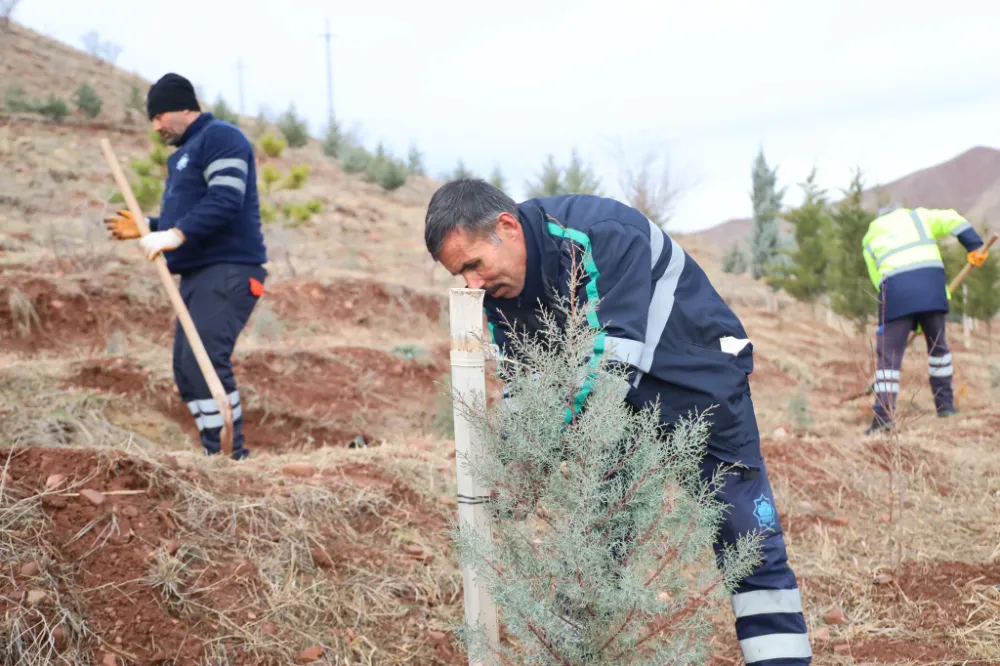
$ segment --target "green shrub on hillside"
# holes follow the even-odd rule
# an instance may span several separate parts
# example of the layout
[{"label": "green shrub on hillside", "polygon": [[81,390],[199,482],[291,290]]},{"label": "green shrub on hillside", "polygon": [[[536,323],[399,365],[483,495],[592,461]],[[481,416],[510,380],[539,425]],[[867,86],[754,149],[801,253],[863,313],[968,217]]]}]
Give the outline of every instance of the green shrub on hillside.
[{"label": "green shrub on hillside", "polygon": [[216,103],[210,109],[211,113],[218,119],[239,126],[239,114],[234,111],[220,95],[217,99]]},{"label": "green shrub on hillside", "polygon": [[324,135],[323,148],[324,154],[332,158],[338,158],[344,143],[344,136],[338,123],[332,118]]},{"label": "green shrub on hillside", "polygon": [[261,189],[265,192],[270,192],[275,184],[281,179],[281,173],[277,168],[270,164],[265,164],[260,171],[261,178],[263,186]]},{"label": "green shrub on hillside", "polygon": [[377,148],[375,155],[371,158],[365,171],[365,179],[369,182],[373,182],[378,184],[387,191],[395,190],[405,184],[408,172],[407,165],[388,154],[381,142]]},{"label": "green shrub on hillside", "polygon": [[287,141],[271,132],[267,132],[259,138],[259,145],[262,151],[268,156],[274,158],[279,158],[288,144]]},{"label": "green shrub on hillside", "polygon": [[100,114],[102,107],[102,99],[88,83],[82,83],[76,91],[74,100],[78,109],[84,113],[87,117],[92,119],[96,117]]},{"label": "green shrub on hillside", "polygon": [[37,105],[35,110],[45,117],[58,121],[62,120],[69,112],[69,108],[66,102],[51,92],[46,100]]},{"label": "green shrub on hillside", "polygon": [[260,208],[261,222],[268,226],[282,219],[283,227],[296,227],[305,223],[322,208],[322,203],[318,198],[302,202],[285,202],[280,205],[270,196],[274,190],[300,190],[310,175],[311,169],[308,165],[297,165],[284,174],[272,164],[265,164],[259,173],[260,181],[259,188],[260,192],[269,196],[261,197]]},{"label": "green shrub on hillside", "polygon": [[311,168],[307,165],[299,165],[291,168],[285,179],[284,185],[285,189],[292,189],[290,190],[300,189],[310,174]]},{"label": "green shrub on hillside", "polygon": [[366,171],[373,158],[370,152],[359,144],[354,143],[350,143],[342,149],[340,161],[342,169],[348,173],[358,173]]},{"label": "green shrub on hillside", "polygon": [[412,175],[425,176],[426,172],[423,163],[423,154],[417,149],[416,145],[411,145],[408,155],[408,161],[407,168]]},{"label": "green shrub on hillside", "polygon": [[[132,182],[131,187],[137,202],[144,212],[159,205],[163,194],[165,181],[167,173],[166,164],[168,153],[167,147],[159,133],[151,130],[146,134],[151,144],[147,160],[133,160],[130,164],[130,170],[138,179],[138,183]],[[108,202],[119,204],[124,203],[124,198],[121,192],[115,191]]]},{"label": "green shrub on hillside", "polygon": [[286,140],[288,145],[293,148],[305,146],[309,139],[308,128],[305,120],[298,117],[296,113],[294,104],[292,104],[288,110],[283,114],[276,124],[278,128]]},{"label": "green shrub on hillside", "polygon": [[15,82],[7,86],[5,93],[5,102],[8,109],[11,113],[33,112],[35,109],[34,104],[26,95],[23,89],[19,84]]}]

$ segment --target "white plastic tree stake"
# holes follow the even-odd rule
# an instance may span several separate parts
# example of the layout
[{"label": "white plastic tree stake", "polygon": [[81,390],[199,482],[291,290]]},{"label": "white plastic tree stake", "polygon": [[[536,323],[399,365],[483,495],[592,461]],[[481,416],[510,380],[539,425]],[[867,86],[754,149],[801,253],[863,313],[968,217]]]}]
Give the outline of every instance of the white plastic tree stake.
[{"label": "white plastic tree stake", "polygon": [[[489,490],[478,485],[465,468],[464,460],[475,461],[479,451],[478,437],[461,409],[461,404],[472,405],[479,399],[485,400],[485,355],[483,351],[483,309],[484,291],[479,289],[451,288],[450,293],[451,365],[452,369],[453,406],[456,452],[458,517],[461,523],[470,524],[488,539],[492,539],[492,520],[483,502],[489,498]],[[499,637],[498,616],[495,604],[487,590],[481,587],[472,566],[462,565],[465,620],[472,627],[478,625],[485,630],[490,641],[497,645]],[[475,661],[470,655],[469,666],[492,666],[493,662]]]}]

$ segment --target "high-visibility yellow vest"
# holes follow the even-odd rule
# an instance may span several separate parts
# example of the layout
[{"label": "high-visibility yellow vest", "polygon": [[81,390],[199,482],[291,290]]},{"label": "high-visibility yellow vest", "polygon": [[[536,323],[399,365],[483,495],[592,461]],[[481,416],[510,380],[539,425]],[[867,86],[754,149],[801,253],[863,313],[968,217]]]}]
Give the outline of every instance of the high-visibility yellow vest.
[{"label": "high-visibility yellow vest", "polygon": [[912,210],[901,208],[873,220],[862,242],[863,252],[870,278],[877,290],[881,291],[881,283],[889,277],[917,269],[929,267],[944,267],[937,240],[949,234],[955,236],[971,228],[971,224],[954,210],[917,208]]}]

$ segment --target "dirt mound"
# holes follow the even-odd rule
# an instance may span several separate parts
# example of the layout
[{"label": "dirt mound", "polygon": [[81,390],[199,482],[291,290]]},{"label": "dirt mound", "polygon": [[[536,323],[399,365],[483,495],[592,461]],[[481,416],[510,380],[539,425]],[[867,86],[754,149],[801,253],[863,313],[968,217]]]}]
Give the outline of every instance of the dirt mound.
[{"label": "dirt mound", "polygon": [[956,654],[956,649],[935,644],[917,643],[910,639],[899,639],[878,638],[870,640],[865,640],[853,645],[843,652],[850,655],[856,660],[865,660],[876,663],[896,664],[905,663],[928,664],[941,664],[962,663],[963,658]]},{"label": "dirt mound", "polygon": [[754,369],[749,379],[751,390],[756,393],[767,392],[771,393],[778,392],[783,393],[793,390],[797,386],[798,381],[782,369],[773,361],[759,354],[754,359]]},{"label": "dirt mound", "polygon": [[[104,349],[115,332],[142,335],[165,344],[172,332],[172,314],[166,300],[152,299],[146,300],[145,293],[135,288],[108,289],[100,282],[71,281],[64,278],[57,281],[41,277],[12,280],[0,287],[0,341],[7,349],[28,352],[44,349],[64,349],[89,350]],[[128,284],[126,275],[121,275],[122,284]]]},{"label": "dirt mound", "polygon": [[895,586],[887,586],[883,594],[877,598],[884,603],[901,603],[905,601],[920,606],[918,629],[930,630],[936,627],[953,625],[957,618],[966,617],[969,609],[965,603],[970,596],[967,587],[973,584],[983,586],[996,587],[1000,582],[1000,563],[980,564],[952,561],[933,561],[929,562],[906,562],[897,573],[893,574]]},{"label": "dirt mound", "polygon": [[[281,450],[299,447],[343,446],[361,434],[369,443],[388,436],[404,424],[414,427],[431,427],[439,391],[436,381],[449,371],[441,350],[414,361],[390,352],[364,348],[347,347],[321,354],[308,352],[281,354],[274,352],[254,352],[234,362],[234,371],[242,389],[244,431],[249,447]],[[171,383],[153,383],[148,369],[131,360],[117,359],[111,362],[88,361],[77,364],[68,380],[70,385],[121,394],[140,399],[175,422],[195,440],[199,435],[190,414]]]},{"label": "dirt mound", "polygon": [[413,322],[439,324],[446,307],[444,299],[405,288],[361,279],[338,281],[332,284],[324,284],[313,281],[286,281],[273,288],[270,293],[270,302],[278,315],[282,317],[350,323],[359,326],[369,325],[385,319],[392,319],[401,327]]},{"label": "dirt mound", "polygon": [[[909,475],[921,475],[924,480],[940,494],[947,495],[952,489],[950,484],[943,478],[939,476],[942,472],[947,472],[948,467],[946,462],[941,456],[925,450],[914,444],[900,444],[899,456],[903,472]],[[895,466],[896,455],[894,446],[891,441],[881,440],[873,440],[866,443],[866,457],[880,468],[887,472]]]},{"label": "dirt mound", "polygon": [[436,506],[385,470],[363,465],[330,469],[311,478],[268,480],[239,472],[208,473],[182,467],[172,459],[144,462],[110,451],[35,448],[0,451],[5,461],[9,455],[0,510],[0,543],[7,575],[0,576],[0,638],[18,631],[21,643],[0,642],[4,663],[67,663],[198,664],[225,653],[229,663],[258,664],[302,663],[298,656],[310,648],[333,664],[351,662],[374,649],[382,653],[386,663],[463,663],[434,618],[460,613],[460,594],[449,572],[445,517]]},{"label": "dirt mound", "polygon": [[[127,458],[99,455],[92,451],[57,449],[28,449],[15,452],[8,469],[8,492],[21,501],[41,493],[38,519],[46,518],[40,535],[52,549],[21,553],[18,565],[10,567],[20,575],[0,578],[0,606],[6,614],[18,614],[18,602],[44,592],[44,597],[32,607],[32,613],[50,627],[63,645],[104,644],[106,652],[133,659],[152,656],[154,650],[135,651],[136,639],[155,645],[163,654],[193,660],[200,652],[200,640],[188,634],[189,628],[175,620],[158,602],[152,589],[141,590],[141,579],[150,571],[151,555],[173,537],[177,526],[170,517],[172,493],[150,485],[151,470]],[[85,626],[61,621],[67,607],[79,609],[81,617],[86,617]],[[51,491],[45,492],[46,480],[56,481],[56,475],[64,479]],[[35,629],[41,631],[43,622],[36,622]],[[92,499],[82,496],[88,491],[94,494]]]}]

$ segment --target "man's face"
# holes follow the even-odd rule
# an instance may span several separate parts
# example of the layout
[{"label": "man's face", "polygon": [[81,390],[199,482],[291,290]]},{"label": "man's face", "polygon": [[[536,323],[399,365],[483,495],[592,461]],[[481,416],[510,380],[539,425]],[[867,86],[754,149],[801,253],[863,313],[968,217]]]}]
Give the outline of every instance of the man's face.
[{"label": "man's face", "polygon": [[176,145],[188,127],[194,119],[195,114],[191,111],[187,110],[165,112],[153,117],[152,124],[154,131],[158,132],[165,142],[169,145]]},{"label": "man's face", "polygon": [[524,288],[526,268],[526,248],[522,228],[516,218],[508,213],[503,213],[498,220],[495,232],[476,235],[460,230],[452,231],[443,243],[439,260],[452,275],[462,275],[469,289],[483,289],[491,296],[497,298],[513,298],[519,295]]}]

